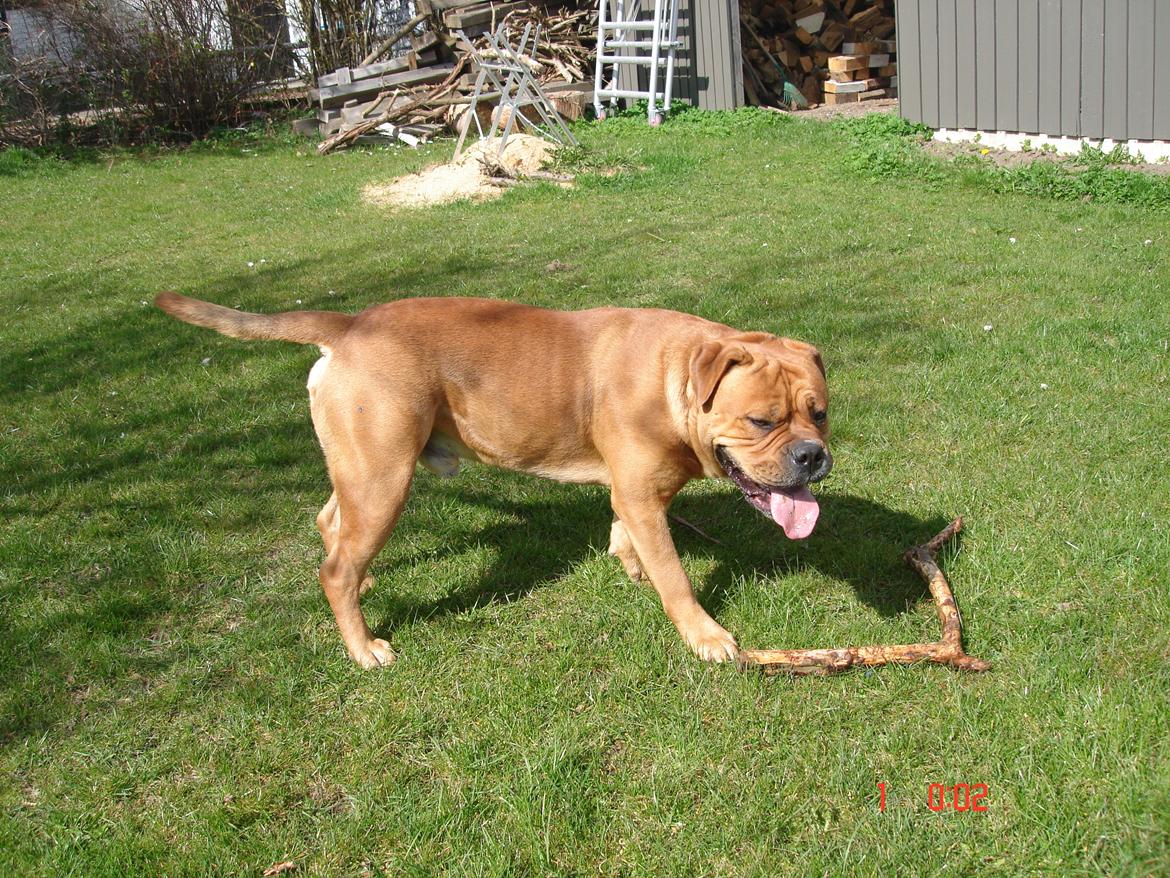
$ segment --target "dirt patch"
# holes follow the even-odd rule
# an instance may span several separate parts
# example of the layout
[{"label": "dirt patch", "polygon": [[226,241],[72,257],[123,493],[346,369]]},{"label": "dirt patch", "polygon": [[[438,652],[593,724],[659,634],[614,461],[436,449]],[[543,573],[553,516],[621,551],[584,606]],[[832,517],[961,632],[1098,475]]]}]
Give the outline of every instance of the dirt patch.
[{"label": "dirt patch", "polygon": [[795,111],[792,115],[796,118],[826,120],[864,116],[871,113],[880,113],[897,114],[899,105],[897,99],[880,99],[849,104],[835,105],[822,104],[809,109]]},{"label": "dirt patch", "polygon": [[[363,191],[363,200],[373,205],[397,207],[422,207],[462,200],[486,200],[500,196],[505,189],[490,183],[490,176],[480,161],[483,157],[496,158],[499,139],[478,141],[456,161],[433,166],[422,171],[401,177],[388,184],[370,184]],[[498,163],[514,175],[521,176],[537,171],[550,160],[555,147],[552,143],[532,135],[514,134],[508,140]]]},{"label": "dirt patch", "polygon": [[[932,140],[923,144],[924,150],[930,155],[950,161],[962,156],[974,156],[999,167],[1010,168],[1030,165],[1035,162],[1050,162],[1078,167],[1075,156],[1063,155],[1037,150],[1023,151],[1000,149],[991,149],[976,143],[962,142],[956,143]],[[1170,163],[1135,162],[1114,165],[1117,169],[1139,171],[1163,175],[1170,175]]]}]

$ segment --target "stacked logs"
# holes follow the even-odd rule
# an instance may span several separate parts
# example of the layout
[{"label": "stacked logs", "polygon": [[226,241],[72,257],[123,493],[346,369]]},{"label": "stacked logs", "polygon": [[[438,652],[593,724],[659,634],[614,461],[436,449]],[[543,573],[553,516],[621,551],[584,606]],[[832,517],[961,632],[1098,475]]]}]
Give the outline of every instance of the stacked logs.
[{"label": "stacked logs", "polygon": [[829,62],[833,57],[848,53],[844,45],[881,41],[892,50],[895,29],[894,0],[740,0],[741,39],[745,94],[749,105],[785,106],[822,103],[825,95],[824,83],[833,77]]},{"label": "stacked logs", "polygon": [[829,58],[830,78],[823,83],[825,103],[829,105],[845,104],[897,96],[897,68],[894,56],[895,45],[893,40],[858,43],[844,43],[843,48],[846,54]]}]

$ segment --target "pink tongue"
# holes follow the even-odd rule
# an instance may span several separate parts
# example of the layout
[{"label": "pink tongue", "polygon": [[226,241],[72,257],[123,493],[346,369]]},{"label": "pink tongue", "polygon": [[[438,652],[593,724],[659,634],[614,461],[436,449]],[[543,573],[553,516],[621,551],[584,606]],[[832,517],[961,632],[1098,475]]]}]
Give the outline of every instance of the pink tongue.
[{"label": "pink tongue", "polygon": [[775,522],[782,527],[788,539],[803,539],[809,536],[815,527],[819,514],[819,506],[814,496],[805,486],[785,492],[774,490],[770,496],[770,512]]}]

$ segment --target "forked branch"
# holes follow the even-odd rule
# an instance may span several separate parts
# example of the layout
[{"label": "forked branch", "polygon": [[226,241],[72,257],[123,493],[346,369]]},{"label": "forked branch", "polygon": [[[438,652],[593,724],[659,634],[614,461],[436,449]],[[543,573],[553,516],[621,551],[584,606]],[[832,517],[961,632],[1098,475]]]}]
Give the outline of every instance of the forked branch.
[{"label": "forked branch", "polygon": [[985,671],[990,669],[990,663],[967,655],[963,650],[961,642],[961,619],[949,583],[938,565],[936,557],[939,549],[962,530],[962,518],[958,517],[928,542],[911,548],[903,557],[925,580],[935,601],[942,630],[942,639],[936,642],[895,645],[859,646],[831,649],[763,650],[742,650],[738,662],[741,669],[759,668],[766,674],[828,674],[842,672],[858,666],[870,667],[893,663],[912,664],[924,661],[948,665],[960,670]]}]

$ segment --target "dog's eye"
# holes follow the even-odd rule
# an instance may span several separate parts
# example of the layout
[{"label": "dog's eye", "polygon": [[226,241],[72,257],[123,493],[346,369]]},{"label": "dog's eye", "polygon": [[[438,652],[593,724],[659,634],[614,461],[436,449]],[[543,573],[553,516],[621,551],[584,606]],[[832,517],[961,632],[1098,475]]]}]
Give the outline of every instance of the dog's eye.
[{"label": "dog's eye", "polygon": [[748,417],[748,421],[755,427],[765,430],[770,430],[774,428],[775,424],[772,422],[765,419],[761,419],[752,417]]},{"label": "dog's eye", "polygon": [[816,410],[812,413],[812,417],[815,423],[822,424],[827,420],[827,412],[824,410]]}]

